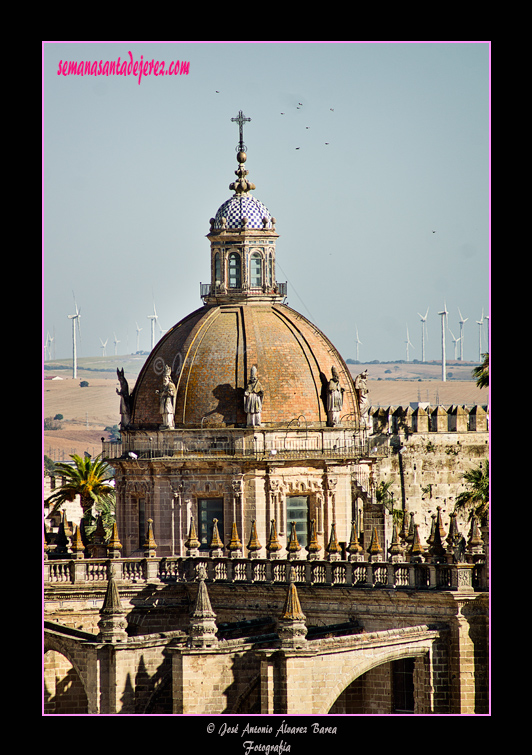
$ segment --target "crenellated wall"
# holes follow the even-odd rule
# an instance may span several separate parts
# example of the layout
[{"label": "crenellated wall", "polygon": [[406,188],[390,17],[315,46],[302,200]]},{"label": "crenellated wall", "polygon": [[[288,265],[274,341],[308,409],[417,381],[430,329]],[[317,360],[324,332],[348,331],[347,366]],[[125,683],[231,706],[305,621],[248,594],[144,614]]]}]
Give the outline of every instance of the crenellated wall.
[{"label": "crenellated wall", "polygon": [[[464,473],[486,463],[489,458],[488,412],[484,406],[393,407],[384,408],[371,408],[369,414],[373,434],[369,437],[380,444],[387,443],[389,454],[382,454],[375,468],[375,482],[377,487],[381,482],[392,482],[388,492],[393,495],[393,509],[414,516],[422,543],[429,537],[434,517],[439,507],[447,532],[449,515],[454,509],[457,496],[466,489],[463,478]],[[469,529],[468,511],[458,514],[457,522],[460,530],[466,537]],[[387,514],[386,539],[390,541],[392,529],[392,516]]]}]

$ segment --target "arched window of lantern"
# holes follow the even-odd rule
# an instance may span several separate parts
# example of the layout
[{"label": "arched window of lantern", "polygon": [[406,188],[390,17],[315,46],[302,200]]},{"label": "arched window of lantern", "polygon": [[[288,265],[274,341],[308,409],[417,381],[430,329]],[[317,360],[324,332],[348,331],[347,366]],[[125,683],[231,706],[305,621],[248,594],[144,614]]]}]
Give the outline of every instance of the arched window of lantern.
[{"label": "arched window of lantern", "polygon": [[271,251],[268,256],[268,281],[270,288],[273,288],[273,259]]},{"label": "arched window of lantern", "polygon": [[214,258],[214,272],[215,284],[217,285],[221,283],[221,264],[220,253],[216,251]]},{"label": "arched window of lantern", "polygon": [[257,252],[251,253],[250,262],[250,285],[253,287],[262,287],[262,256]]},{"label": "arched window of lantern", "polygon": [[228,280],[229,288],[241,289],[241,262],[240,255],[234,252],[230,252],[228,259]]}]

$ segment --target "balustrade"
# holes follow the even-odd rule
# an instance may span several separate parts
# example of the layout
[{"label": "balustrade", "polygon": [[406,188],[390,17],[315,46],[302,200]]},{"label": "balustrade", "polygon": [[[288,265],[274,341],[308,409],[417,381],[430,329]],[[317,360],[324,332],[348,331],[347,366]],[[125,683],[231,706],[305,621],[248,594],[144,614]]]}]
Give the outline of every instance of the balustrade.
[{"label": "balustrade", "polygon": [[111,568],[118,582],[131,584],[158,581],[163,584],[195,581],[200,566],[204,567],[208,580],[214,583],[271,583],[287,584],[291,579],[300,584],[353,588],[437,590],[481,590],[484,585],[483,563],[401,563],[358,561],[325,561],[216,558],[204,556],[193,557],[139,558],[119,559],[47,560],[44,564],[44,585],[80,584],[99,587],[108,579]]}]

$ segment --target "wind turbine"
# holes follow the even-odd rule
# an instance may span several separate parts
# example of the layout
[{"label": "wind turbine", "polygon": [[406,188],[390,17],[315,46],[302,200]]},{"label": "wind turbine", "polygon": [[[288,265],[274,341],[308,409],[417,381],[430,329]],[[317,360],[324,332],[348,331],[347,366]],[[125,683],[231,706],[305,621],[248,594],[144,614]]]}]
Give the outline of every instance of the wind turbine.
[{"label": "wind turbine", "polygon": [[155,314],[147,316],[147,317],[151,322],[151,349],[152,351],[155,345],[155,322],[157,321],[158,317],[157,312],[156,314],[155,304],[153,305],[154,313]]},{"label": "wind turbine", "polygon": [[410,341],[409,337],[408,326],[407,327],[407,331],[406,350],[406,361],[409,362],[409,346],[412,346],[412,348],[414,348],[413,346]]},{"label": "wind turbine", "polygon": [[74,296],[75,311],[75,315],[69,315],[68,318],[72,320],[72,328],[73,350],[73,373],[72,375],[73,379],[77,379],[77,352],[76,329],[76,322],[78,335],[80,335],[80,325],[79,321],[80,317],[80,309],[79,311]]},{"label": "wind turbine", "polygon": [[477,325],[479,325],[479,362],[483,361],[482,360],[482,329],[484,318],[484,313],[482,308],[482,313],[480,321],[476,321]]},{"label": "wind turbine", "polygon": [[108,338],[104,343],[101,338],[100,340],[102,348],[102,356],[106,357],[106,347],[108,342]]},{"label": "wind turbine", "polygon": [[422,316],[419,312],[418,314],[421,319],[422,327],[422,361],[424,364],[425,360],[425,344],[426,322],[429,309],[428,307],[425,316]]},{"label": "wind turbine", "polygon": [[120,342],[117,338],[115,333],[114,336],[115,356],[117,355],[117,346]]},{"label": "wind turbine", "polygon": [[461,341],[461,337],[456,338],[452,332],[449,327],[449,329],[454,347],[454,356],[455,362],[457,359],[457,346],[460,341]]},{"label": "wind turbine", "polygon": [[142,329],[138,325],[138,323],[136,323],[136,331],[137,335],[136,344],[136,350],[138,353],[139,349],[139,335]]},{"label": "wind turbine", "polygon": [[358,363],[359,359],[359,344],[362,345],[362,343],[359,339],[358,330],[358,328],[356,328],[356,342],[355,340],[356,348],[356,360]]},{"label": "wind turbine", "polygon": [[445,302],[444,303],[444,310],[438,313],[442,318],[441,322],[442,324],[442,381],[446,382],[446,364],[445,341],[445,332],[447,312]]},{"label": "wind turbine", "polygon": [[463,361],[463,326],[468,319],[469,318],[463,318],[459,309],[458,308],[460,318],[459,322],[460,328],[460,358],[459,356],[460,361]]},{"label": "wind turbine", "polygon": [[49,331],[47,331],[46,339],[44,349],[44,360],[46,361],[50,359],[51,357],[51,345],[54,339],[50,336]]}]

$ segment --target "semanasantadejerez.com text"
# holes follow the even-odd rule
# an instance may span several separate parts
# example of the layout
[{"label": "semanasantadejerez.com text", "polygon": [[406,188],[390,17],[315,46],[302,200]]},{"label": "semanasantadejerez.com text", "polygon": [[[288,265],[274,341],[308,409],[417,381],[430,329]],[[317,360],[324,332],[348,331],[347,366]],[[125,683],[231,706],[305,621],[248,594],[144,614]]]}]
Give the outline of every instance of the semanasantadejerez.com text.
[{"label": "semanasantadejerez.com text", "polygon": [[128,51],[129,59],[121,61],[119,56],[117,60],[107,61],[59,61],[57,75],[68,76],[72,75],[83,76],[138,76],[139,85],[143,76],[188,75],[190,68],[190,61],[172,61],[167,68],[165,61],[143,60],[143,55],[140,56],[140,61],[134,61],[131,51]]}]

